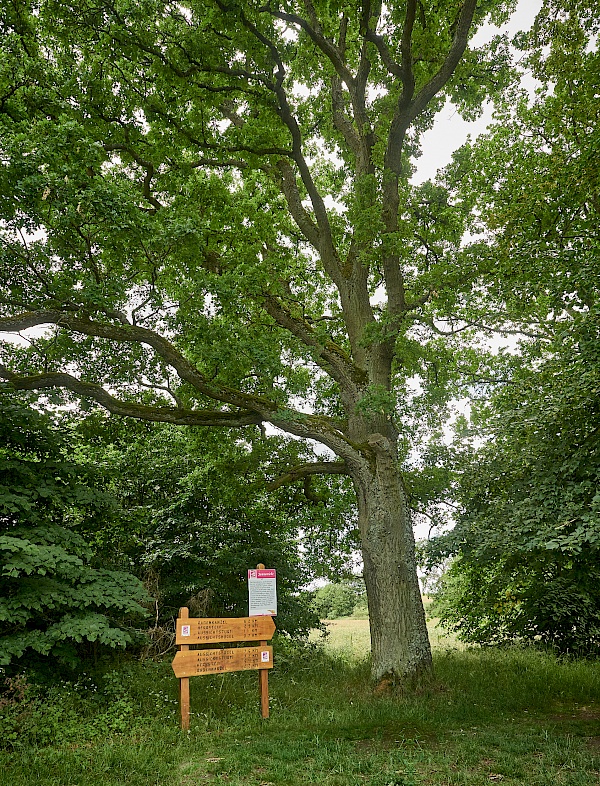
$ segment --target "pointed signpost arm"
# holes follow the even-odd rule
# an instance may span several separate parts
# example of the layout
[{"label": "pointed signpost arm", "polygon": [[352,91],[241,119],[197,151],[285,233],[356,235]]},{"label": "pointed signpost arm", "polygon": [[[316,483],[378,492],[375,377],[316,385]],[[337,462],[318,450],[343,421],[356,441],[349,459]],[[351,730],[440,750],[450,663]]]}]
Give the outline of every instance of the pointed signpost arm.
[{"label": "pointed signpost arm", "polygon": [[[258,669],[261,675],[273,667],[273,648],[267,644],[275,632],[275,625],[271,616],[260,616],[241,618],[190,618],[188,608],[182,607],[176,623],[176,644],[180,645],[171,666],[180,684],[181,728],[189,731],[190,717],[190,703],[189,678],[193,676],[224,673],[238,670]],[[268,679],[261,679],[259,683],[261,694],[261,715],[266,718],[269,714]],[[220,647],[216,649],[197,648],[191,645],[204,645],[212,643],[236,643],[247,641],[258,642],[259,646],[247,647]]]}]

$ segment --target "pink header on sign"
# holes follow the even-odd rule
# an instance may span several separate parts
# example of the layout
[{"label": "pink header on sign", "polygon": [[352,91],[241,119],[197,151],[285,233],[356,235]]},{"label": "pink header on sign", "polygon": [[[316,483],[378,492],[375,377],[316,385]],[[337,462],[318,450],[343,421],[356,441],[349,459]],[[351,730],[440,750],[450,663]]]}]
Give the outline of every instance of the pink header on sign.
[{"label": "pink header on sign", "polygon": [[248,570],[248,578],[265,579],[276,579],[276,569],[258,569],[256,570]]}]

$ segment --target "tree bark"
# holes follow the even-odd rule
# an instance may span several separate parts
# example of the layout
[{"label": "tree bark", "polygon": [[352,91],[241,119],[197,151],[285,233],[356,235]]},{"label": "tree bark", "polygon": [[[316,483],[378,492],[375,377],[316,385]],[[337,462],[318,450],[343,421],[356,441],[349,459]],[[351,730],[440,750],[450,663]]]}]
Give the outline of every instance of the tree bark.
[{"label": "tree bark", "polygon": [[416,567],[415,544],[406,495],[392,443],[380,434],[373,434],[369,440],[374,453],[371,461],[364,461],[350,470],[357,494],[361,542],[371,635],[372,678],[380,684],[412,684],[432,671],[431,652]]}]

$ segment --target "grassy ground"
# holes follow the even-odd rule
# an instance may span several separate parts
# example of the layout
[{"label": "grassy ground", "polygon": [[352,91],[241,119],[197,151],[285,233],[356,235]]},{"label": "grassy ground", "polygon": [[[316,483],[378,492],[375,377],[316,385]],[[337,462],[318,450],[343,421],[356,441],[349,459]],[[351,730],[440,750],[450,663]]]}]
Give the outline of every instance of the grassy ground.
[{"label": "grassy ground", "polygon": [[298,653],[275,641],[276,667],[270,677],[271,719],[260,720],[256,672],[245,672],[192,679],[192,728],[188,734],[178,730],[176,681],[168,663],[124,664],[120,670],[81,678],[78,683],[59,686],[44,704],[33,696],[22,698],[18,710],[0,706],[0,740],[8,749],[0,754],[0,786],[99,786],[195,786],[215,784],[230,786],[477,786],[493,783],[529,786],[597,786],[600,781],[600,663],[562,662],[532,651],[435,650],[436,680],[415,694],[375,695],[368,684],[368,663],[350,654],[366,636],[364,626],[338,622],[333,631],[340,642],[344,626],[353,639],[337,650],[332,637],[325,648],[308,648]]},{"label": "grassy ground", "polygon": [[[368,619],[341,618],[327,621],[327,636],[322,638],[315,634],[313,641],[321,641],[328,651],[342,651],[357,659],[368,656],[370,648],[370,642],[369,623]],[[463,645],[459,643],[454,635],[445,631],[437,625],[437,619],[428,620],[428,631],[431,644],[434,649],[453,647],[462,649]]]}]

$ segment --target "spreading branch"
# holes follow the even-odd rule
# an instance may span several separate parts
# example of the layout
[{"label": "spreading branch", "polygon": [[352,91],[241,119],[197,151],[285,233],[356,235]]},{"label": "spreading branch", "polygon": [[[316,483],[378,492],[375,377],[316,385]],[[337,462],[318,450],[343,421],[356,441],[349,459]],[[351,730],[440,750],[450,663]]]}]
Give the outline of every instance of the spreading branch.
[{"label": "spreading branch", "polygon": [[144,327],[103,322],[93,320],[86,316],[79,316],[71,312],[49,310],[28,312],[0,319],[0,332],[16,332],[40,325],[53,324],[71,331],[92,337],[130,344],[141,344],[149,346],[170,366],[175,370],[180,379],[189,383],[198,391],[210,398],[232,406],[266,413],[278,409],[277,404],[264,397],[250,395],[210,381],[168,340],[156,332]]},{"label": "spreading branch", "polygon": [[267,484],[267,490],[272,491],[285,485],[289,485],[301,479],[314,475],[349,474],[348,468],[345,462],[314,462],[296,466],[274,480]]},{"label": "spreading branch", "polygon": [[70,374],[62,372],[49,373],[27,376],[20,376],[12,372],[5,366],[0,364],[0,378],[9,381],[16,390],[39,390],[59,388],[69,390],[79,396],[96,402],[113,414],[141,419],[146,421],[170,423],[175,425],[236,427],[262,424],[262,417],[256,412],[241,411],[233,412],[213,410],[193,410],[180,407],[175,408],[144,405],[116,398],[99,385],[82,381]]},{"label": "spreading branch", "polygon": [[[345,425],[327,416],[305,413],[279,404],[263,396],[250,394],[210,381],[170,342],[158,333],[143,327],[99,322],[67,312],[49,311],[29,312],[0,319],[0,332],[16,333],[32,327],[51,324],[80,334],[124,343],[143,344],[151,347],[167,365],[173,368],[181,380],[189,383],[194,389],[213,400],[235,408],[235,412],[209,412],[195,421],[193,425],[224,425],[239,426],[268,422],[285,432],[304,438],[320,441],[341,457],[356,460],[357,450],[344,433]],[[175,423],[189,423],[179,408],[150,408],[117,400],[100,386],[85,383],[70,375],[58,372],[21,378],[4,366],[1,376],[21,388],[31,390],[42,387],[62,387],[95,400],[111,411],[141,419],[159,420]],[[190,417],[198,418],[196,410],[189,410]]]}]

